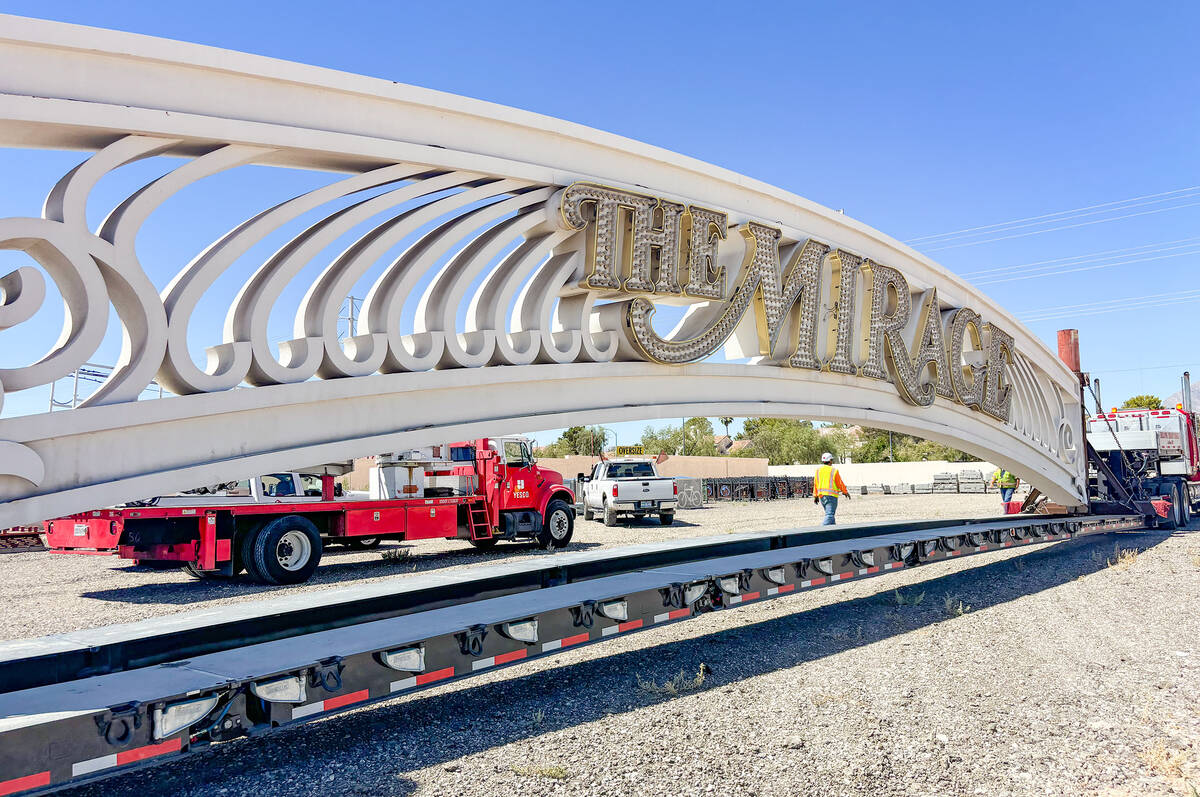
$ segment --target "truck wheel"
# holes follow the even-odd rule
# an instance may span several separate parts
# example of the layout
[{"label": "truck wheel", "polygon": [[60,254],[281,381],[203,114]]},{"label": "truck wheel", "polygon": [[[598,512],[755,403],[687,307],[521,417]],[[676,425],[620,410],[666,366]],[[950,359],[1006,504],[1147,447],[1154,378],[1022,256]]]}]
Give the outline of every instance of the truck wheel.
[{"label": "truck wheel", "polygon": [[346,540],[346,545],[352,549],[365,550],[378,547],[381,543],[382,539],[378,537],[357,537]]},{"label": "truck wheel", "polygon": [[617,524],[617,510],[611,505],[606,502],[604,506],[603,520],[605,527],[615,527]]},{"label": "truck wheel", "polygon": [[565,548],[569,543],[573,534],[573,528],[574,514],[570,506],[564,501],[556,499],[549,502],[542,526],[542,531],[536,536],[541,547],[548,550],[554,548]]},{"label": "truck wheel", "polygon": [[583,505],[583,516],[586,521],[591,521],[595,519],[595,514],[589,505],[585,501]]},{"label": "truck wheel", "polygon": [[265,584],[296,584],[307,580],[317,568],[322,554],[322,544],[319,532],[310,520],[300,516],[293,515],[274,519],[253,533],[252,553],[253,573]]},{"label": "truck wheel", "polygon": [[675,511],[665,511],[660,513],[659,517],[661,526],[670,526],[673,524],[675,517]]}]

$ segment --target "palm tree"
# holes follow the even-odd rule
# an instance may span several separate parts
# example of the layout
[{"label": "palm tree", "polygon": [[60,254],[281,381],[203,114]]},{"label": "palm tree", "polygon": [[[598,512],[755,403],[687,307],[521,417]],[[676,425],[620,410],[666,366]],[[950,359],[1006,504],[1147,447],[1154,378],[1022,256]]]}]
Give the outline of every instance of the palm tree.
[{"label": "palm tree", "polygon": [[719,417],[718,421],[725,427],[726,437],[730,437],[729,428],[732,423],[734,419],[731,417]]}]

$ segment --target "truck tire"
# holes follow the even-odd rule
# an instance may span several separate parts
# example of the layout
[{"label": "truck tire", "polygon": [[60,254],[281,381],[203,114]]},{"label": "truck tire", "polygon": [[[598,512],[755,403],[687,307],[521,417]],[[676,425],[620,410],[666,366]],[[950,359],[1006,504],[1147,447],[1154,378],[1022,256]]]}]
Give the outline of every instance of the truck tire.
[{"label": "truck tire", "polygon": [[547,507],[541,530],[537,536],[537,540],[541,547],[548,550],[565,548],[569,543],[573,534],[574,512],[570,505],[561,499],[555,499],[550,501]]},{"label": "truck tire", "polygon": [[290,515],[271,520],[253,533],[252,550],[253,573],[261,583],[274,584],[296,584],[308,580],[319,564],[322,552],[322,544],[320,534],[312,522],[302,516]]},{"label": "truck tire", "polygon": [[664,511],[659,514],[660,525],[669,526],[673,525],[675,517],[675,511]]},{"label": "truck tire", "polygon": [[585,501],[583,504],[583,516],[586,521],[593,521],[595,517],[595,514],[589,505]]},{"label": "truck tire", "polygon": [[603,522],[606,527],[615,527],[617,524],[617,510],[605,501],[603,516]]},{"label": "truck tire", "polygon": [[1174,530],[1179,528],[1182,515],[1182,509],[1180,505],[1178,485],[1170,483],[1160,486],[1163,495],[1170,500],[1171,504],[1166,517],[1160,522],[1160,528],[1168,530]]},{"label": "truck tire", "polygon": [[358,550],[366,550],[378,547],[382,543],[382,538],[376,537],[357,537],[353,538],[349,538],[346,542],[347,547]]}]

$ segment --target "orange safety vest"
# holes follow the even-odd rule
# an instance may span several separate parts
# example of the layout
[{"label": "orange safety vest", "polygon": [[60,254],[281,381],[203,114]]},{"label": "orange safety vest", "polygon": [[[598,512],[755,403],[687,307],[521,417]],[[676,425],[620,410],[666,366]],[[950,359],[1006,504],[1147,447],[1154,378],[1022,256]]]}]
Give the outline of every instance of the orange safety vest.
[{"label": "orange safety vest", "polygon": [[830,465],[820,465],[817,470],[814,481],[814,495],[818,497],[825,496],[836,496],[840,493],[849,493],[837,469]]}]

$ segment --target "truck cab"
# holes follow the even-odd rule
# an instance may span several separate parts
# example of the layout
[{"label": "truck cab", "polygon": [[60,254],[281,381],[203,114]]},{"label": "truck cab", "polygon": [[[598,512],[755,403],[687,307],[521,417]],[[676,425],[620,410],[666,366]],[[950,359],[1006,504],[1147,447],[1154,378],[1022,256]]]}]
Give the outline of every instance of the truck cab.
[{"label": "truck cab", "polygon": [[658,514],[661,525],[669,525],[673,523],[678,501],[678,486],[673,478],[660,476],[652,459],[621,458],[612,460],[603,460],[595,465],[590,475],[579,474],[578,479],[582,487],[585,520],[591,520],[596,513],[602,515],[605,526],[615,526],[620,515],[640,519],[652,514]]}]

